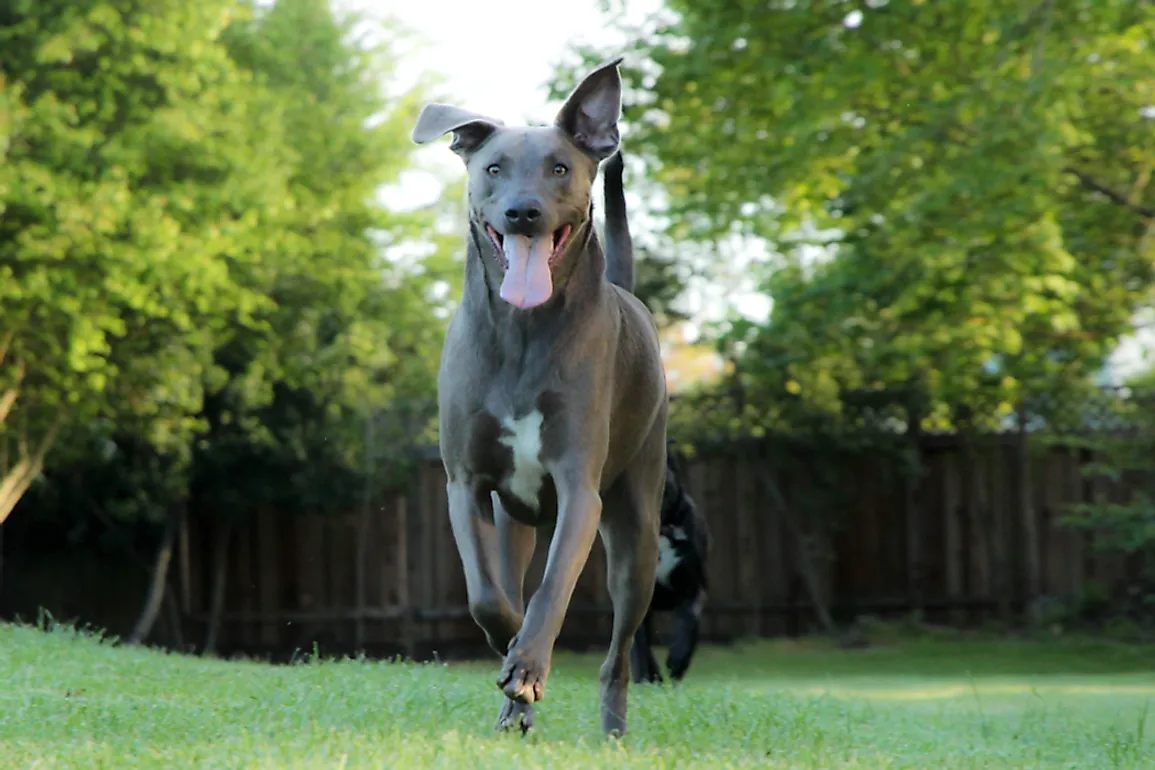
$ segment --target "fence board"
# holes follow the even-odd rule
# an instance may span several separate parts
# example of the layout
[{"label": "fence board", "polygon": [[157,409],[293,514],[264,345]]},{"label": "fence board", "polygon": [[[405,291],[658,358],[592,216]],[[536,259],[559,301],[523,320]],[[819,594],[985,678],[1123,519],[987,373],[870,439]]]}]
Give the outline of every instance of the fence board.
[{"label": "fence board", "polygon": [[985,497],[988,514],[987,525],[989,529],[988,537],[990,566],[990,589],[998,604],[1000,619],[1010,620],[1013,587],[1011,558],[1009,554],[1012,535],[1008,521],[1007,503],[1010,492],[1006,482],[1006,463],[1001,446],[996,446],[989,454],[990,459],[986,467]]},{"label": "fence board", "polygon": [[[792,633],[815,627],[813,607],[798,567],[800,545],[758,477],[765,472],[774,478],[813,551],[821,593],[844,622],[856,612],[903,613],[921,598],[931,616],[956,624],[989,620],[1021,608],[1032,595],[1029,564],[1037,558],[1038,592],[1063,597],[1075,596],[1093,579],[1108,589],[1143,565],[1095,551],[1089,538],[1059,523],[1067,504],[1090,497],[1126,501],[1126,485],[1083,481],[1078,455],[1060,447],[1029,455],[1030,473],[1023,474],[1017,437],[977,441],[969,449],[957,439],[924,438],[923,474],[913,506],[918,526],[908,527],[902,474],[883,456],[848,457],[838,474],[841,495],[820,496],[817,475],[767,466],[772,453],[714,451],[683,460],[685,486],[709,520],[713,543],[709,564],[710,589],[702,631],[707,638]],[[478,648],[485,640],[468,615],[465,584],[448,517],[444,473],[439,460],[430,460],[417,469],[409,493],[373,502],[364,521],[359,510],[340,517],[286,516],[268,510],[236,526],[229,550],[225,616],[221,628],[221,647],[274,649],[313,644],[378,648],[409,653],[422,649]],[[611,622],[605,576],[605,550],[598,539],[575,592],[561,643],[607,642]],[[201,619],[207,611],[213,532],[212,523],[192,515],[182,538],[189,584],[186,614]],[[526,583],[527,598],[538,587],[552,533],[540,533]],[[357,554],[364,556],[364,583],[358,587]],[[817,460],[793,457],[799,468]],[[659,634],[669,627],[668,619],[659,619]]]},{"label": "fence board", "polygon": [[295,518],[290,526],[297,532],[297,561],[299,573],[299,593],[297,603],[299,609],[305,610],[328,605],[328,600],[323,587],[325,561],[321,554],[323,521],[316,517],[305,516]]},{"label": "fence board", "polygon": [[[257,585],[257,605],[260,609],[279,612],[280,608],[278,584],[285,572],[278,558],[275,512],[268,510],[260,510],[256,516],[256,542],[254,566]],[[278,630],[276,620],[262,624],[259,630],[259,642],[263,645],[272,645],[276,643]]]},{"label": "fence board", "polygon": [[[940,460],[941,497],[938,513],[945,521],[943,558],[945,563],[945,594],[948,601],[958,601],[965,595],[966,587],[965,562],[967,551],[964,539],[965,534],[963,478],[959,471],[959,453],[944,452],[939,454]],[[962,623],[963,613],[952,610],[948,617],[952,625]]]}]

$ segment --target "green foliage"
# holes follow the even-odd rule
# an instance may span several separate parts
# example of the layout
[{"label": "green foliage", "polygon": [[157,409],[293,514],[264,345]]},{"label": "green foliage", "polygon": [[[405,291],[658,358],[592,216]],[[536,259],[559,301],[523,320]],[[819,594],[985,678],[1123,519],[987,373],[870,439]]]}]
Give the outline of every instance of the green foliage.
[{"label": "green foliage", "polygon": [[[1080,530],[1093,532],[1096,547],[1112,553],[1139,556],[1145,573],[1139,584],[1125,587],[1130,591],[1141,593],[1145,606],[1145,620],[1155,621],[1155,377],[1149,374],[1131,382],[1132,395],[1128,417],[1133,427],[1128,431],[1098,435],[1085,444],[1096,459],[1084,467],[1084,474],[1095,486],[1097,493],[1092,501],[1074,506],[1065,519],[1068,524]],[[1128,493],[1122,497],[1115,491],[1121,488]]]},{"label": "green foliage", "polygon": [[[413,152],[407,133],[423,100],[419,89],[391,99],[382,91],[395,64],[392,51],[396,36],[376,27],[384,42],[369,45],[359,42],[370,21],[356,16],[338,16],[326,0],[285,0],[226,31],[226,41],[233,56],[276,96],[282,107],[283,132],[294,159],[288,173],[293,205],[270,236],[264,261],[275,306],[264,317],[268,330],[251,330],[217,351],[217,362],[230,374],[229,384],[205,403],[210,431],[198,444],[193,486],[198,506],[218,514],[240,515],[266,503],[288,510],[348,510],[365,486],[366,424],[372,412],[397,399],[427,394],[433,387],[442,329],[433,317],[430,285],[445,260],[441,242],[409,264],[396,257],[434,230],[434,211],[400,214],[388,211],[374,199],[379,187],[396,181]],[[410,437],[400,436],[380,463],[395,465],[404,461]],[[377,482],[396,481],[396,468],[377,477]]]},{"label": "green foliage", "polygon": [[[275,5],[223,0],[194,4],[27,0],[0,9],[0,270],[0,460],[9,476],[0,486],[0,522],[34,478],[54,435],[68,437],[56,465],[113,473],[116,467],[152,468],[155,453],[172,478],[142,485],[139,515],[173,506],[191,477],[198,500],[211,512],[240,514],[267,502],[340,505],[361,492],[367,415],[393,401],[432,391],[442,328],[431,288],[451,270],[443,237],[434,235],[437,211],[396,214],[377,201],[378,188],[395,181],[412,160],[408,135],[425,83],[399,95],[383,91],[391,83],[397,34],[360,18],[338,16],[325,0],[282,0]],[[109,441],[115,446],[112,464],[84,449]],[[380,32],[371,44],[359,36]]]},{"label": "green foliage", "polygon": [[[664,19],[637,30],[629,77],[628,142],[667,193],[672,237],[705,241],[735,234],[769,240],[779,252],[762,276],[762,287],[775,301],[766,325],[734,324],[721,343],[739,367],[742,388],[771,421],[852,425],[866,413],[915,410],[928,427],[991,426],[1040,393],[1070,395],[1083,388],[1143,302],[1151,301],[1155,245],[1149,233],[1155,213],[1155,133],[1148,115],[1155,98],[1155,50],[1145,43],[1155,34],[1155,8],[1130,2],[1020,3],[1001,0],[962,4],[905,1],[852,6],[831,0],[753,4],[734,0],[668,1]],[[610,52],[586,51],[586,64]]]},{"label": "green foliage", "polygon": [[646,305],[661,328],[688,317],[678,306],[678,301],[685,289],[686,278],[675,258],[653,247],[637,246],[635,250],[635,283],[634,292]]},{"label": "green foliage", "polygon": [[[233,64],[218,40],[237,4],[221,0],[194,4],[45,1],[8,3],[0,14],[6,160],[0,167],[0,315],[5,346],[4,387],[14,395],[14,408],[3,425],[4,439],[23,459],[44,453],[57,426],[85,423],[98,416],[141,422],[159,446],[180,442],[193,427],[204,391],[219,375],[211,354],[230,329],[259,326],[258,313],[270,304],[259,288],[236,279],[256,270],[264,229],[288,204],[278,105]],[[0,505],[0,520],[23,491],[18,479]]]},{"label": "green foliage", "polygon": [[146,434],[121,429],[98,420],[97,424],[65,433],[41,479],[30,489],[20,506],[36,512],[26,519],[19,513],[11,526],[23,529],[24,536],[44,544],[45,551],[58,548],[65,542],[114,554],[118,558],[141,559],[135,544],[140,534],[147,543],[156,527],[167,519],[173,506],[187,496],[189,465],[187,453],[158,450]]}]

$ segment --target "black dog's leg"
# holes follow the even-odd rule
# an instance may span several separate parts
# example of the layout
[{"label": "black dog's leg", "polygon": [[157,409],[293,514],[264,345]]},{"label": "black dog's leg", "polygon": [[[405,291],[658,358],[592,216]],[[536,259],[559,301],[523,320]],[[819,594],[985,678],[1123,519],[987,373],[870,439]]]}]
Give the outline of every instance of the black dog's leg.
[{"label": "black dog's leg", "polygon": [[[651,456],[648,463],[638,463],[610,489],[605,497],[606,505],[600,529],[607,557],[607,583],[613,607],[613,627],[609,649],[599,673],[603,733],[609,736],[621,736],[626,732],[628,689],[632,678],[630,656],[632,646],[652,603],[658,551],[658,533],[660,478],[654,471],[662,468]],[[664,426],[659,430],[655,429],[644,452],[662,453],[665,444],[654,444],[664,438]]]},{"label": "black dog's leg", "polygon": [[654,637],[652,627],[652,612],[647,612],[641,626],[635,636],[630,656],[632,678],[635,684],[647,682],[661,684],[663,680],[660,669],[653,654]]},{"label": "black dog's leg", "polygon": [[667,660],[670,676],[675,681],[680,681],[688,669],[698,643],[701,610],[704,602],[704,592],[700,591],[692,600],[682,603],[676,611],[676,628]]}]

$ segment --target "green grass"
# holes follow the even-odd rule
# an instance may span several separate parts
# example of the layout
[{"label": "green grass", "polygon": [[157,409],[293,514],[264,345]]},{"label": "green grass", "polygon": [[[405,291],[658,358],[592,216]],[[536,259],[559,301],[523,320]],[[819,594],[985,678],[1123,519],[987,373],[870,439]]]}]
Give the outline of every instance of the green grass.
[{"label": "green grass", "polygon": [[681,688],[632,688],[630,732],[620,744],[603,742],[597,728],[595,657],[558,654],[536,731],[528,740],[490,732],[500,699],[494,683],[498,661],[445,666],[344,661],[277,667],[251,662],[224,662],[113,647],[81,634],[0,625],[0,768],[228,768],[605,767],[936,768],[1155,768],[1155,713],[1148,718],[1148,704],[1155,701],[1155,649],[1104,643],[910,640],[858,652],[837,651],[820,642],[769,642],[729,649],[704,649]]}]

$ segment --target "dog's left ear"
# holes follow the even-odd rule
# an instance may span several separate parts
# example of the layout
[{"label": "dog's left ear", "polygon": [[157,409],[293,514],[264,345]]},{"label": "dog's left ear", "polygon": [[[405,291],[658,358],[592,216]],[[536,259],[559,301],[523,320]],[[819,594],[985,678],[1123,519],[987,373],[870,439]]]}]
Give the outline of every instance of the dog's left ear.
[{"label": "dog's left ear", "polygon": [[599,161],[606,159],[616,152],[620,144],[620,134],[618,124],[621,116],[622,82],[619,70],[623,57],[618,57],[602,65],[585,77],[569,96],[554,120],[556,125],[566,132],[578,147]]}]

